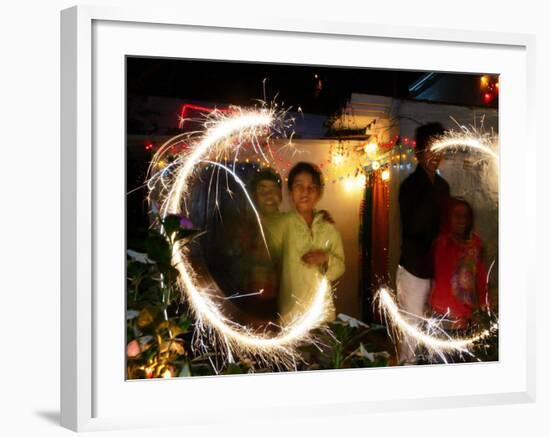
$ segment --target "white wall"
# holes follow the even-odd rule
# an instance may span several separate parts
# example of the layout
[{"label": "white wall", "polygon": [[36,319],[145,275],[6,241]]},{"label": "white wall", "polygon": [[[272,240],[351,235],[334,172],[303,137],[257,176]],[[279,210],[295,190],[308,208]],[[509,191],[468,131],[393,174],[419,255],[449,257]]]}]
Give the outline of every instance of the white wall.
[{"label": "white wall", "polygon": [[[1,246],[0,259],[2,302],[2,359],[0,363],[2,386],[0,393],[1,433],[7,436],[67,436],[73,434],[58,427],[59,413],[59,9],[73,5],[75,0],[28,1],[22,2],[5,2],[0,15],[2,66],[0,70],[0,119],[2,123],[2,213],[0,217]],[[158,0],[153,3],[143,0],[94,0],[94,3],[148,8],[157,7],[214,10],[230,18],[239,14],[260,14],[328,20],[355,21],[420,26],[536,33],[538,38],[537,73],[537,123],[540,127],[538,155],[532,158],[533,169],[537,171],[540,204],[532,206],[538,217],[538,256],[533,259],[538,272],[546,272],[550,243],[547,224],[550,220],[546,197],[542,197],[548,190],[547,166],[550,159],[547,144],[547,126],[549,118],[550,34],[545,2],[527,1],[520,3],[487,0],[483,2],[468,0],[447,5],[438,0],[371,2],[344,0],[337,2],[301,2],[282,0],[259,6],[257,1],[244,0],[201,2],[183,2],[179,0]],[[423,436],[432,433],[449,437],[469,434],[473,436],[547,435],[550,408],[549,349],[550,340],[546,314],[550,300],[545,278],[540,273],[537,286],[538,399],[536,404],[370,414],[366,416],[296,418],[272,423],[257,430],[238,424],[182,431],[187,435],[211,435],[238,436],[255,432],[263,437],[290,435],[324,436],[347,435],[394,435]],[[94,435],[141,436],[156,436],[164,432],[183,433],[179,431],[146,430],[112,433],[102,432]]]}]

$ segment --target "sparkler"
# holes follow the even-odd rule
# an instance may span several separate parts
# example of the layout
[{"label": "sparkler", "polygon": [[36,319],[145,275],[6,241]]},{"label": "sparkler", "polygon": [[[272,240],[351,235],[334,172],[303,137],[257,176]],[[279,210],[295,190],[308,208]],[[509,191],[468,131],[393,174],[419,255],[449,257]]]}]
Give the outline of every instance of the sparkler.
[{"label": "sparkler", "polygon": [[[459,129],[446,131],[443,135],[437,137],[430,147],[432,151],[446,154],[451,157],[459,157],[461,152],[466,152],[469,158],[476,157],[477,161],[472,164],[483,164],[476,167],[478,181],[482,181],[482,185],[472,186],[473,178],[464,177],[460,182],[459,186],[453,186],[454,190],[462,191],[461,195],[465,197],[478,196],[482,187],[482,196],[492,204],[498,205],[499,171],[499,160],[498,135],[492,131],[486,131],[484,127],[484,117],[481,117],[480,126],[472,125],[468,126],[461,124],[452,117],[450,117]],[[464,162],[465,167],[469,162]]]},{"label": "sparkler", "polygon": [[435,152],[442,152],[463,150],[478,152],[491,158],[492,162],[498,167],[499,158],[498,153],[498,136],[492,132],[485,132],[483,128],[483,117],[481,120],[481,127],[471,126],[466,126],[459,123],[452,116],[451,118],[459,128],[459,131],[449,130],[440,136],[431,144],[430,149]]},{"label": "sparkler", "polygon": [[[153,197],[160,199],[160,216],[189,214],[187,202],[189,197],[191,184],[198,174],[201,163],[209,164],[235,179],[243,190],[255,214],[262,237],[267,249],[267,244],[260,217],[243,183],[235,173],[236,162],[245,145],[251,145],[254,152],[265,160],[268,160],[260,145],[260,138],[281,132],[286,127],[285,112],[272,109],[247,110],[232,106],[231,111],[214,111],[208,115],[204,124],[205,132],[180,135],[171,139],[161,147],[153,159],[148,184],[151,202]],[[193,267],[189,249],[179,241],[173,245],[172,262],[179,273],[178,285],[196,319],[194,346],[205,352],[214,349],[222,354],[226,362],[233,362],[236,356],[240,358],[251,356],[270,367],[285,368],[295,368],[299,358],[295,347],[306,342],[315,342],[311,331],[321,328],[329,310],[330,283],[325,277],[319,276],[314,295],[303,312],[281,326],[277,334],[256,331],[230,319],[224,314],[223,303],[225,297],[214,281],[205,286]],[[154,172],[158,163],[173,146],[183,142],[190,143],[192,147],[185,148],[186,152],[180,154],[174,162],[160,171]],[[227,163],[229,156],[233,159],[232,165]]]},{"label": "sparkler", "polygon": [[495,151],[497,138],[491,134],[480,136],[474,132],[466,131],[457,132],[449,131],[448,133],[442,136],[433,143],[430,149],[435,152],[442,152],[451,149],[455,150],[466,149],[477,151],[490,157],[498,164],[499,156],[496,150]]},{"label": "sparkler", "polygon": [[[447,362],[447,354],[454,352],[459,352],[473,356],[472,350],[491,335],[498,327],[498,322],[493,322],[489,328],[483,330],[479,333],[469,337],[459,338],[454,338],[447,334],[441,325],[447,321],[446,316],[429,318],[422,317],[407,313],[399,308],[393,297],[392,291],[387,287],[381,287],[378,291],[375,297],[375,304],[377,304],[383,317],[391,329],[390,335],[393,335],[397,341],[404,336],[411,338],[419,345],[423,345],[431,355],[437,355],[445,362]],[[420,326],[409,321],[411,317],[418,321]]]}]

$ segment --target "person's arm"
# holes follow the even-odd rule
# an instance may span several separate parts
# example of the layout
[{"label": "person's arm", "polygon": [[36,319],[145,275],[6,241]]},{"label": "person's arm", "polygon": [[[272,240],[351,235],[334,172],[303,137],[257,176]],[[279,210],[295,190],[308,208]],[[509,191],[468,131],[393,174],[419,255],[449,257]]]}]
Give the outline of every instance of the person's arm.
[{"label": "person's arm", "polygon": [[302,260],[305,264],[320,266],[329,280],[336,280],[345,272],[345,259],[342,240],[338,231],[333,226],[327,243],[327,248],[312,250],[302,256]]},{"label": "person's arm", "polygon": [[410,180],[406,180],[400,185],[398,198],[399,202],[401,223],[403,232],[406,235],[416,235],[422,232],[422,224],[418,217],[418,213],[419,203],[412,183]]},{"label": "person's arm", "polygon": [[330,213],[326,210],[322,210],[318,211],[322,214],[323,219],[327,222],[331,224],[335,224],[335,222],[333,218]]},{"label": "person's arm", "polygon": [[410,191],[406,182],[402,182],[399,188],[398,196],[398,200],[402,222],[406,217],[410,216],[412,209],[413,204]]},{"label": "person's arm", "polygon": [[345,258],[342,239],[340,234],[334,227],[333,229],[334,235],[331,242],[331,247],[328,253],[328,257],[326,275],[329,280],[333,281],[337,279],[342,276],[345,271]]},{"label": "person's arm", "polygon": [[278,262],[280,260],[283,248],[284,235],[285,235],[288,219],[283,213],[280,217],[271,220],[264,223],[264,229],[271,257],[274,262]]},{"label": "person's arm", "polygon": [[487,279],[488,271],[483,260],[483,248],[480,248],[480,252],[479,257],[476,268],[476,288],[478,296],[478,301],[479,307],[483,310],[487,310],[490,306],[488,290],[488,283]]}]

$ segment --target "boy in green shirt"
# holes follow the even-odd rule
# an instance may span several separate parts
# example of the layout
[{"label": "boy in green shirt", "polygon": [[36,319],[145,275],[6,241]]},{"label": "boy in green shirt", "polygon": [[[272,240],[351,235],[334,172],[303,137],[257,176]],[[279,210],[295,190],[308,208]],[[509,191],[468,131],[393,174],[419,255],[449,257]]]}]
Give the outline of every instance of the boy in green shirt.
[{"label": "boy in green shirt", "polygon": [[[331,281],[338,279],[345,272],[345,260],[341,236],[333,224],[326,220],[323,212],[317,211],[315,207],[321,198],[324,186],[321,171],[313,164],[300,162],[291,169],[288,178],[288,187],[291,200],[294,206],[294,211],[281,215],[277,222],[270,227],[270,245],[275,255],[279,259],[280,271],[279,310],[282,322],[287,323],[299,316],[307,307],[314,295],[322,275]],[[334,320],[335,316],[334,303],[331,295],[326,321]]]}]

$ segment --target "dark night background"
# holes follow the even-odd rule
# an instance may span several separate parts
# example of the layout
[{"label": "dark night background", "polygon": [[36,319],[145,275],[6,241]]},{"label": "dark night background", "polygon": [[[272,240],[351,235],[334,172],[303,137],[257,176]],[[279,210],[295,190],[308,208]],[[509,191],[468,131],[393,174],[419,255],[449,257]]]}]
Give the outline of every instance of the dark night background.
[{"label": "dark night background", "polygon": [[[129,96],[159,96],[223,104],[248,105],[264,97],[263,84],[265,78],[266,97],[268,101],[277,97],[277,101],[285,107],[302,108],[303,112],[313,114],[332,115],[344,105],[353,92],[463,105],[483,105],[482,97],[478,90],[479,74],[449,73],[436,73],[415,90],[411,90],[417,81],[426,76],[426,71],[402,71],[359,68],[326,67],[236,62],[204,61],[128,57],[127,62],[127,91]],[[446,82],[445,93],[436,92],[438,83]],[[495,100],[487,106],[497,106]]]}]

